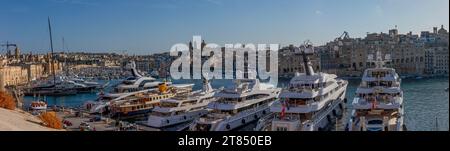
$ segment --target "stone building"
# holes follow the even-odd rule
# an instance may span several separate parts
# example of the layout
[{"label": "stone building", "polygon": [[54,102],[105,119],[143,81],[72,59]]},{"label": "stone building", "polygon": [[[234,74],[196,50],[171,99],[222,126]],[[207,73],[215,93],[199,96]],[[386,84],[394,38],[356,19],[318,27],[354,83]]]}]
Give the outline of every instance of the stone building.
[{"label": "stone building", "polygon": [[[294,76],[297,72],[300,73],[304,73],[304,69],[303,60],[301,56],[301,52],[299,48],[295,46],[291,45],[290,46],[281,48],[278,53],[279,57],[279,70],[279,75],[283,77],[290,77]],[[321,66],[320,64],[320,60],[319,53],[315,53],[315,55],[309,57],[315,71],[319,71]]]},{"label": "stone building", "polygon": [[3,84],[0,84],[0,85],[7,86],[11,86],[24,85],[28,83],[28,71],[20,66],[2,66],[4,67],[0,67],[0,74],[2,74],[0,81]]}]

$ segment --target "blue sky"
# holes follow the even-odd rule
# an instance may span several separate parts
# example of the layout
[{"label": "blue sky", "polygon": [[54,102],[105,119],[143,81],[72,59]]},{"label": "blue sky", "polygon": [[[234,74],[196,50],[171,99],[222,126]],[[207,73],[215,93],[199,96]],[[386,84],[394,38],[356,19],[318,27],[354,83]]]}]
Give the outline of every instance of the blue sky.
[{"label": "blue sky", "polygon": [[386,32],[397,25],[400,33],[412,31],[416,33],[443,24],[448,30],[449,24],[449,0],[444,0],[0,0],[1,4],[0,15],[0,44],[8,41],[17,43],[24,52],[45,52],[49,50],[47,19],[49,15],[52,19],[55,49],[62,49],[62,37],[64,37],[68,48],[75,51],[83,50],[87,51],[128,50],[128,54],[147,54],[166,51],[174,44],[191,40],[193,35],[200,35],[208,42],[212,42],[222,45],[226,43],[278,43],[284,45],[301,43],[307,39],[318,45],[330,41],[339,36],[344,31],[348,31],[351,37],[362,37],[368,32]]}]

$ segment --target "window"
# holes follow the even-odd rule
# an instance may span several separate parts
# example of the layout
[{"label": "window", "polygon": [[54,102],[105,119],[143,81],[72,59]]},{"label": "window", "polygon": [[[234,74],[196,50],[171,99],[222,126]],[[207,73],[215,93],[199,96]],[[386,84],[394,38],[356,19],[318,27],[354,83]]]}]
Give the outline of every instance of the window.
[{"label": "window", "polygon": [[276,131],[287,131],[287,127],[278,127],[277,126]]},{"label": "window", "polygon": [[377,124],[383,124],[383,121],[381,120],[372,120],[368,121],[369,126],[370,125],[375,124],[379,125]]}]

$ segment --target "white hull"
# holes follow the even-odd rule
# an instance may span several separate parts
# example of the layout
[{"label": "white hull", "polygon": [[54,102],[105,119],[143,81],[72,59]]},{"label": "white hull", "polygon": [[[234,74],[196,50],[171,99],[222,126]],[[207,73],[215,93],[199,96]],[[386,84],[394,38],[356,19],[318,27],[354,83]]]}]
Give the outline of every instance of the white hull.
[{"label": "white hull", "polygon": [[148,121],[147,125],[153,127],[159,128],[166,127],[183,123],[187,122],[192,121],[208,113],[209,112],[205,109],[201,109],[201,110],[192,111],[184,114],[167,117],[156,116],[154,115],[150,115]]},{"label": "white hull", "polygon": [[[250,113],[245,116],[239,117],[235,117],[237,118],[232,117],[228,120],[223,121],[217,124],[219,125],[214,129],[211,130],[214,131],[228,131],[233,130],[237,128],[241,127],[249,123],[257,120],[265,114],[269,113],[269,107],[265,107],[265,108],[258,109],[254,111],[250,111],[248,112]],[[230,125],[229,126],[229,127],[226,126]]]},{"label": "white hull", "polygon": [[403,108],[400,108],[399,111],[402,116],[401,116],[397,118],[390,118],[382,119],[382,123],[378,124],[369,124],[365,122],[371,119],[361,118],[355,118],[354,119],[356,110],[352,110],[352,116],[346,126],[346,130],[351,131],[405,131],[407,130],[405,126],[404,119],[404,112]]},{"label": "white hull", "polygon": [[[216,123],[212,124],[211,129],[208,130],[210,131],[228,131],[235,130],[235,129],[246,125],[257,120],[266,115],[269,114],[270,110],[268,105],[266,105],[258,108],[246,110],[247,111],[243,111],[237,115],[226,118],[221,120]],[[199,121],[195,121],[197,122],[192,125],[191,130],[195,130],[194,128]]]},{"label": "white hull", "polygon": [[46,110],[47,108],[47,106],[43,106],[39,107],[31,107],[32,110]]},{"label": "white hull", "polygon": [[[256,131],[277,131],[275,124],[287,128],[284,130],[291,131],[317,131],[330,130],[331,126],[335,127],[336,121],[337,118],[340,119],[345,111],[345,105],[346,85],[338,90],[331,96],[330,96],[329,100],[312,105],[303,107],[292,107],[286,112],[293,113],[301,113],[318,112],[316,117],[314,119],[306,121],[294,120],[286,121],[277,119],[273,116],[262,119],[257,123]],[[280,108],[280,102],[276,102],[271,105],[271,110],[274,115],[278,115],[282,112]]]}]

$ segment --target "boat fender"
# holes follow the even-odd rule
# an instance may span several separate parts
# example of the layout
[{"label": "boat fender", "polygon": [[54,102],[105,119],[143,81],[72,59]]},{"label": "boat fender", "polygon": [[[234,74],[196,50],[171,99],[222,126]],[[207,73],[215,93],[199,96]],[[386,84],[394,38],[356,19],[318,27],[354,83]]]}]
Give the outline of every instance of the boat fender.
[{"label": "boat fender", "polygon": [[187,118],[186,116],[183,117],[185,121]]},{"label": "boat fender", "polygon": [[166,123],[170,123],[170,121],[168,120],[166,120]]},{"label": "boat fender", "polygon": [[336,116],[337,114],[335,108],[332,112],[333,116]]},{"label": "boat fender", "polygon": [[347,103],[347,98],[344,98],[344,103]]},{"label": "boat fender", "polygon": [[339,104],[339,108],[342,110],[343,109],[343,105],[341,104]]},{"label": "boat fender", "polygon": [[262,113],[265,115],[266,113],[265,109]]},{"label": "boat fender", "polygon": [[256,113],[254,116],[255,119],[258,119],[258,115]]},{"label": "boat fender", "polygon": [[226,129],[230,129],[231,127],[228,123],[226,126]]},{"label": "boat fender", "polygon": [[328,122],[332,122],[331,121],[330,115],[327,115],[326,117]]},{"label": "boat fender", "polygon": [[242,119],[243,120],[241,121],[244,125],[246,123],[245,119]]}]

